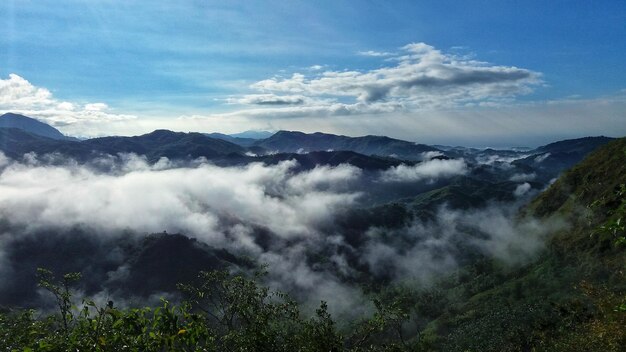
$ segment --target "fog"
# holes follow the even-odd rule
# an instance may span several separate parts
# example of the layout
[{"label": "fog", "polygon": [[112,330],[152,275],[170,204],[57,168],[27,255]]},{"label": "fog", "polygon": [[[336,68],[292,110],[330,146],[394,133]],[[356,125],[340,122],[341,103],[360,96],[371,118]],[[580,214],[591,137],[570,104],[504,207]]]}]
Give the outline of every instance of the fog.
[{"label": "fog", "polygon": [[[120,288],[120,282],[129,283],[135,253],[124,248],[141,245],[141,240],[151,233],[180,233],[214,249],[223,249],[236,257],[251,258],[254,263],[267,265],[266,284],[289,293],[309,307],[314,307],[321,300],[329,300],[334,314],[359,314],[370,307],[358,284],[368,280],[411,281],[427,287],[436,277],[450,272],[467,261],[467,252],[498,258],[514,266],[528,261],[542,249],[544,235],[561,224],[544,224],[534,220],[514,221],[514,214],[532,192],[527,182],[515,189],[517,201],[509,203],[492,203],[479,209],[461,210],[439,206],[430,220],[409,216],[401,223],[393,224],[383,215],[373,213],[365,223],[346,221],[351,211],[366,211],[364,181],[373,177],[376,185],[399,182],[411,187],[467,173],[469,167],[464,160],[430,160],[414,166],[401,165],[371,176],[351,165],[321,166],[298,173],[296,161],[285,161],[271,166],[255,163],[239,167],[218,167],[202,159],[182,164],[165,159],[151,165],[143,157],[131,154],[103,157],[82,165],[57,155],[38,156],[30,153],[20,160],[12,160],[0,154],[0,283],[0,305],[20,298],[28,283],[29,267],[50,261],[80,263],[84,276],[94,276],[81,289],[100,298],[114,297],[117,302],[138,299]],[[150,297],[157,297],[161,292],[149,292]],[[182,262],[190,258],[170,258]],[[248,270],[240,264],[238,270]]]}]

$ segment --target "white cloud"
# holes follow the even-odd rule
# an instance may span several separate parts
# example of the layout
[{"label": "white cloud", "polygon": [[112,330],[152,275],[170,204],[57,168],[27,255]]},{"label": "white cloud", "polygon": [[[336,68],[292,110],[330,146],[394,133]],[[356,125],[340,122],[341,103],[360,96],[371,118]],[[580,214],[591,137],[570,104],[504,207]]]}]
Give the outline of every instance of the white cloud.
[{"label": "white cloud", "polygon": [[85,104],[84,109],[88,111],[101,111],[106,110],[109,108],[107,104],[101,103],[92,103],[90,104]]},{"label": "white cloud", "polygon": [[[240,132],[242,124],[253,129],[319,131],[349,135],[381,134],[422,143],[484,146],[541,145],[561,139],[594,135],[623,136],[626,132],[623,113],[626,108],[626,94],[622,93],[587,99],[559,99],[550,101],[514,102],[515,95],[530,91],[540,83],[540,74],[520,68],[490,65],[442,52],[425,44],[411,44],[402,49],[404,55],[388,58],[386,67],[368,71],[307,71],[307,75],[298,73],[286,78],[276,77],[266,80],[268,90],[226,99],[227,103],[243,104],[250,108],[227,110],[216,113],[208,113],[195,108],[167,106],[147,109],[149,115],[140,118],[108,108],[105,104],[56,99],[48,89],[34,85],[18,75],[11,74],[8,79],[0,80],[0,113],[13,111],[37,118],[58,128],[64,133],[78,136],[129,135],[146,133],[161,128],[184,132],[193,131],[233,133]],[[415,77],[412,88],[403,81]],[[473,75],[477,82],[469,83],[468,75]],[[424,85],[428,79],[438,84]],[[529,75],[516,80],[514,75]]]},{"label": "white cloud", "polygon": [[529,155],[520,154],[511,156],[503,156],[496,154],[490,155],[481,155],[476,158],[476,162],[487,165],[493,165],[497,163],[504,163],[507,165],[512,162],[516,160],[523,159]]},{"label": "white cloud", "polygon": [[136,116],[111,113],[109,107],[103,103],[95,103],[79,104],[56,99],[48,89],[35,86],[21,76],[10,73],[8,79],[0,79],[0,112],[14,112],[37,118],[42,121],[61,128],[73,125],[75,129],[85,125],[94,124],[104,124],[119,121],[128,121],[136,118]]},{"label": "white cloud", "polygon": [[551,154],[552,153],[545,153],[543,154],[539,155],[533,160],[537,163],[540,163],[546,160]]},{"label": "white cloud", "polygon": [[[472,246],[477,250],[513,265],[524,263],[533,258],[544,246],[546,236],[566,226],[561,219],[538,220],[531,218],[515,218],[519,204],[493,204],[488,207],[464,211],[458,210],[451,210],[445,207],[440,208],[431,221],[423,222],[417,219],[402,228],[391,230],[380,228],[370,228],[367,235],[371,240],[366,246],[360,259],[374,274],[386,276],[405,281],[409,278],[428,283],[457,266],[459,243]],[[386,242],[374,240],[386,233]]]},{"label": "white cloud", "polygon": [[[469,106],[441,109],[433,108],[421,110],[405,111],[402,104],[394,101],[371,103],[313,103],[304,105],[245,109],[223,113],[199,114],[179,120],[161,120],[159,124],[151,123],[154,128],[170,128],[183,131],[198,130],[222,130],[227,133],[239,132],[243,123],[249,128],[297,130],[305,132],[323,132],[357,136],[370,134],[385,135],[420,143],[474,146],[481,148],[488,147],[537,146],[564,139],[596,135],[619,137],[626,135],[626,125],[624,115],[626,108],[626,93],[590,99],[564,100],[501,104],[497,106]],[[485,159],[480,162],[508,161],[508,157],[500,156],[495,159]],[[518,157],[529,157],[527,153]]]},{"label": "white cloud", "polygon": [[39,107],[44,108],[52,106],[58,106],[58,104],[63,104],[63,102],[59,102],[53,99],[50,91],[44,88],[35,87],[23,78],[15,74],[9,74],[9,78],[5,80],[0,79],[0,108],[5,108],[9,106],[16,109],[30,109]]},{"label": "white cloud", "polygon": [[529,183],[525,182],[525,183],[518,185],[514,191],[514,195],[517,197],[520,197],[526,194],[530,191],[531,187],[531,186]]},{"label": "white cloud", "polygon": [[[333,97],[339,100],[349,99],[342,104],[346,106],[360,104],[360,112],[370,112],[366,107],[380,103],[392,103],[397,110],[410,110],[435,107],[449,107],[461,104],[494,102],[531,92],[533,87],[541,82],[539,73],[515,67],[491,65],[483,62],[469,60],[445,54],[431,46],[423,43],[413,43],[403,47],[404,55],[397,57],[395,65],[367,71],[326,71],[318,75],[308,76],[301,73],[295,73],[289,78],[276,77],[256,82],[250,88],[263,92],[271,92],[275,94],[300,94],[312,97]],[[330,109],[333,104],[327,104]]]},{"label": "white cloud", "polygon": [[535,179],[537,175],[533,172],[534,173],[527,173],[529,174],[523,173],[519,173],[512,175],[509,179],[510,181],[517,182],[531,181]]},{"label": "white cloud", "polygon": [[[10,160],[0,153],[0,218],[5,220],[5,227],[18,229],[0,237],[0,263],[7,258],[11,241],[43,231],[51,236],[76,227],[87,228],[89,234],[103,241],[114,241],[116,233],[139,234],[165,231],[172,233],[180,232],[217,248],[224,248],[235,254],[243,254],[269,266],[268,282],[275,287],[291,293],[315,308],[321,300],[332,298],[332,308],[359,315],[366,306],[359,287],[344,279],[363,270],[362,263],[375,275],[385,275],[400,280],[414,278],[424,283],[457,267],[459,243],[474,243],[478,249],[508,261],[521,261],[535,254],[542,245],[543,227],[533,222],[518,223],[511,220],[518,206],[497,206],[471,212],[440,210],[433,221],[423,223],[416,219],[405,226],[394,228],[369,227],[360,234],[359,244],[349,244],[340,221],[344,210],[357,208],[363,176],[361,169],[346,165],[334,167],[322,166],[298,174],[294,160],[271,166],[252,164],[241,167],[217,167],[200,160],[193,166],[181,166],[165,158],[152,165],[148,164],[145,157],[129,154],[93,161],[105,165],[120,162],[107,173],[52,156],[27,155],[21,162]],[[431,179],[461,173],[467,165],[461,160],[443,160],[435,159],[412,167],[402,166],[387,171],[403,180]],[[109,276],[124,275],[124,266],[110,269]],[[0,267],[0,276],[7,275],[12,262]],[[314,259],[321,253],[328,259],[327,265]],[[486,235],[476,237],[474,228]]]},{"label": "white cloud", "polygon": [[263,94],[252,94],[237,98],[230,98],[226,101],[231,104],[259,105],[275,106],[288,105],[300,105],[310,100],[310,99],[304,96],[300,95],[287,95]]},{"label": "white cloud", "polygon": [[[8,249],[4,242],[31,235],[40,230],[88,227],[92,235],[106,241],[109,235],[122,231],[140,236],[157,232],[182,233],[212,246],[248,256],[271,266],[269,280],[272,285],[297,294],[318,306],[320,300],[341,295],[342,300],[333,302],[335,309],[340,305],[351,306],[350,312],[363,303],[350,300],[361,293],[359,288],[343,283],[334,274],[313,269],[304,258],[314,249],[333,239],[327,234],[323,236],[324,229],[334,225],[333,219],[339,212],[354,205],[359,194],[351,190],[350,183],[359,179],[361,170],[352,166],[322,167],[296,173],[296,161],[286,161],[273,166],[251,164],[244,167],[219,167],[201,162],[195,167],[177,167],[165,159],[151,166],[144,157],[131,154],[121,156],[121,164],[113,172],[104,174],[68,161],[64,164],[53,166],[40,162],[42,157],[31,155],[26,163],[13,161],[0,154],[0,218],[7,221],[6,225],[21,230],[10,235],[3,233],[0,237],[0,264]],[[257,238],[260,229],[268,236],[266,240]],[[261,246],[262,241],[271,242],[271,249]],[[1,270],[11,265],[0,266],[0,277],[7,274]],[[110,274],[120,275],[123,267]],[[100,163],[111,163],[110,157]]]},{"label": "white cloud", "polygon": [[426,152],[423,152],[422,155],[422,160],[430,160],[435,158],[440,157],[444,155],[444,153],[440,151],[430,151]]},{"label": "white cloud", "polygon": [[[215,244],[221,241],[221,218],[230,222],[264,227],[283,237],[314,236],[316,226],[330,218],[337,207],[351,205],[359,195],[355,193],[338,192],[337,188],[357,178],[361,171],[351,166],[325,167],[295,174],[291,171],[297,164],[293,161],[287,161],[274,166],[251,164],[245,167],[221,168],[206,164],[193,168],[168,169],[167,159],[152,166],[146,163],[145,158],[130,154],[125,157],[118,173],[110,175],[100,174],[86,167],[71,164],[63,166],[46,166],[39,163],[36,156],[31,156],[28,163],[12,163],[0,170],[0,217],[28,227],[68,227],[81,224],[89,224],[99,229],[123,230],[127,228],[142,232],[182,232]],[[0,162],[7,164],[6,157]]]},{"label": "white cloud", "polygon": [[368,50],[369,51],[360,51],[359,50],[358,55],[364,56],[377,57],[385,57],[395,55],[392,53],[388,52],[384,52]]},{"label": "white cloud", "polygon": [[445,160],[437,159],[425,161],[413,166],[402,164],[382,172],[381,177],[381,181],[386,182],[406,182],[426,180],[434,180],[440,178],[444,178],[467,173],[467,165],[464,160],[460,159]]}]

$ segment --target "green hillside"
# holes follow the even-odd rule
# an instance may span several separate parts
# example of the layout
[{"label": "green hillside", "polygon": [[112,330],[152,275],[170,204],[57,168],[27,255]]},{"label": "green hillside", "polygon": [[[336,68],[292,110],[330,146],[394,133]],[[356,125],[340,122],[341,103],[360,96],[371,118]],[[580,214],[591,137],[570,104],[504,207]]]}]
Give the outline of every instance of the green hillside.
[{"label": "green hillside", "polygon": [[626,139],[620,139],[600,148],[575,167],[567,172],[547,190],[538,196],[520,215],[520,221],[533,215],[547,221],[565,221],[568,226],[552,235],[547,241],[547,248],[534,263],[515,269],[494,261],[485,261],[464,270],[440,285],[447,292],[448,306],[444,313],[429,323],[422,336],[422,344],[426,349],[456,351],[621,351],[626,344],[626,311],[626,278],[626,247],[623,240],[626,215]]}]

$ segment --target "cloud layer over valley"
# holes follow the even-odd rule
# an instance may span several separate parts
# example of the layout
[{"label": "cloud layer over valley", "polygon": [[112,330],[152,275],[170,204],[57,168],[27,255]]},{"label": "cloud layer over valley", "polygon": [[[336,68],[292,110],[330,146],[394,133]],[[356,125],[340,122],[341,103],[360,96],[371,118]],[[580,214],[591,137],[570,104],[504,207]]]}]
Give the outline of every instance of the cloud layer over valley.
[{"label": "cloud layer over valley", "polygon": [[[413,214],[415,205],[370,204],[367,192],[369,187],[397,187],[410,189],[436,187],[449,178],[469,173],[469,166],[461,159],[444,160],[434,159],[412,166],[401,165],[382,172],[367,172],[351,165],[321,166],[298,173],[296,161],[284,161],[274,165],[255,163],[238,167],[218,167],[200,159],[184,166],[163,158],[152,165],[144,158],[133,154],[99,158],[84,165],[56,156],[27,155],[19,162],[0,155],[0,259],[3,263],[0,275],[6,284],[0,286],[0,299],[18,299],[20,290],[10,282],[24,282],[29,266],[42,265],[74,247],[79,251],[65,261],[79,264],[72,270],[83,270],[100,279],[90,283],[92,293],[119,298],[128,295],[119,284],[128,278],[135,262],[141,262],[136,251],[126,249],[136,245],[149,233],[181,233],[217,250],[223,249],[235,257],[250,258],[256,263],[269,265],[268,283],[314,306],[321,300],[333,297],[335,313],[360,313],[366,300],[357,284],[371,280],[414,281],[426,286],[436,276],[451,271],[475,256],[492,256],[517,263],[527,260],[539,250],[547,228],[534,223],[514,223],[512,216],[524,197],[516,202],[497,202],[473,210],[449,209],[446,204],[428,204],[419,209],[430,212],[431,216],[421,217]],[[43,248],[36,257],[17,259],[17,253],[34,253],[27,248],[38,242]],[[182,265],[191,258],[167,258]]]}]

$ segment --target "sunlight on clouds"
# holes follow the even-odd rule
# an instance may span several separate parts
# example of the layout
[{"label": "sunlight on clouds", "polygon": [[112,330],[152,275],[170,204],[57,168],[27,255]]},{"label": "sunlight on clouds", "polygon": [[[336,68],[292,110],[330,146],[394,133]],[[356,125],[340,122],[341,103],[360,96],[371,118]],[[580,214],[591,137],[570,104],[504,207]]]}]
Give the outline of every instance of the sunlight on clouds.
[{"label": "sunlight on clouds", "polygon": [[9,74],[8,79],[0,79],[0,112],[13,112],[35,117],[54,126],[83,125],[109,123],[115,121],[125,121],[135,119],[134,115],[108,113],[109,107],[103,103],[95,103],[79,104],[56,99],[48,89],[36,86],[17,74]]},{"label": "sunlight on clouds", "polygon": [[[513,67],[492,65],[444,53],[425,43],[413,43],[402,47],[403,55],[393,57],[395,65],[367,71],[326,71],[316,75],[310,76],[295,72],[288,78],[275,77],[254,83],[251,88],[261,92],[277,94],[301,94],[311,97],[327,97],[334,98],[335,104],[346,98],[350,101],[340,103],[346,107],[346,112],[353,110],[347,107],[356,107],[360,113],[369,112],[381,103],[394,103],[398,110],[410,110],[435,107],[449,107],[467,103],[490,102],[532,92],[533,87],[541,83],[540,74],[529,70]],[[390,56],[390,53],[367,51],[358,54],[369,56]],[[333,104],[325,104],[329,107]]]}]

